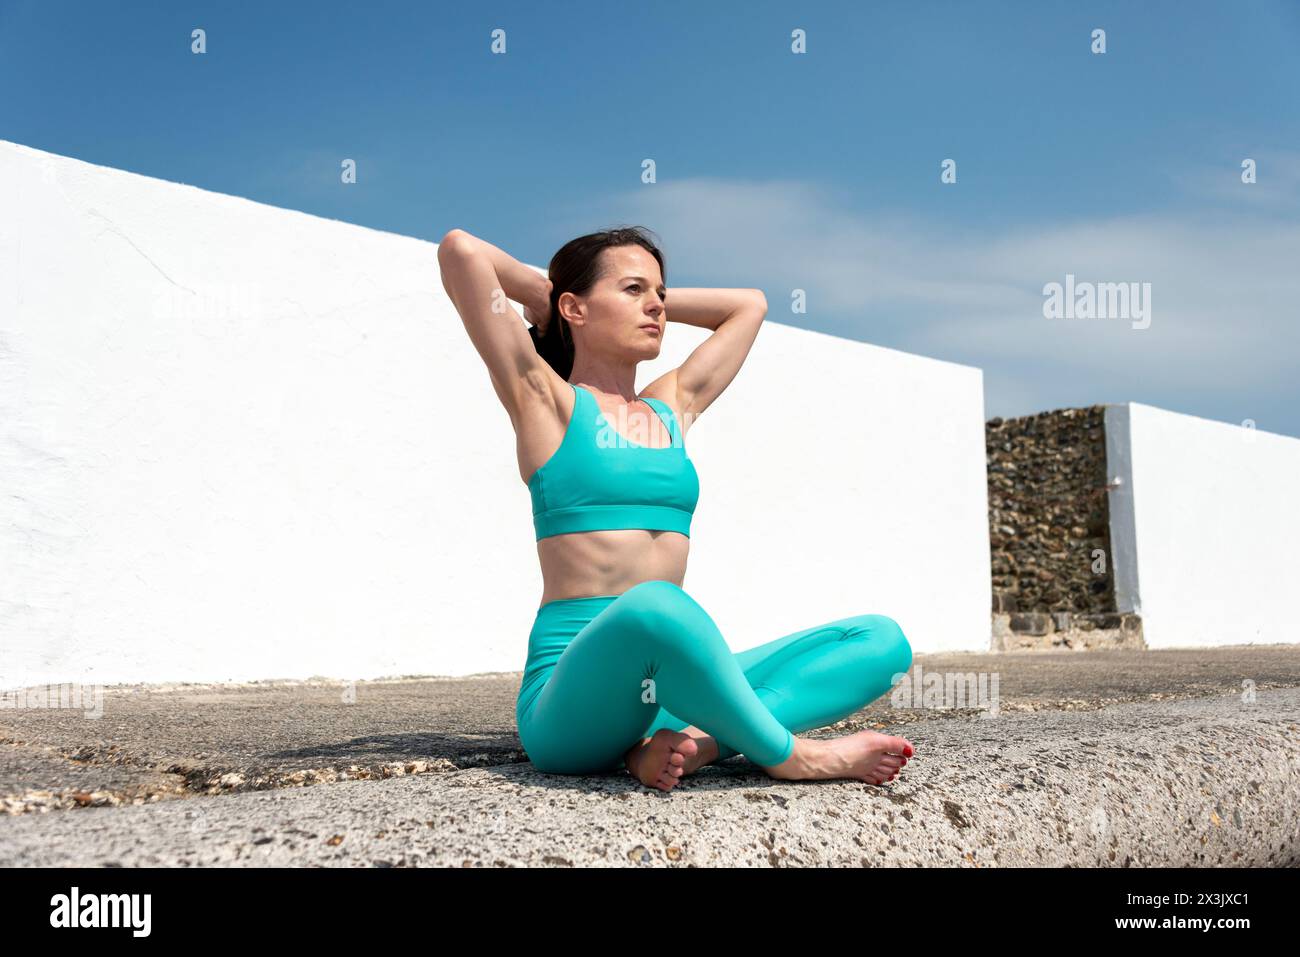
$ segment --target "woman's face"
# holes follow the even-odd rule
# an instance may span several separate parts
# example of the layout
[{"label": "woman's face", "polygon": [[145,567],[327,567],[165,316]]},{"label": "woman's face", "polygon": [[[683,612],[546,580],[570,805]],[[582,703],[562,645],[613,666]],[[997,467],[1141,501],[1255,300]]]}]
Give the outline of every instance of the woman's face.
[{"label": "woman's face", "polygon": [[585,297],[575,297],[581,312],[582,324],[571,322],[575,337],[583,337],[585,345],[604,355],[635,355],[642,358],[654,358],[659,354],[666,325],[665,290],[657,259],[639,244],[602,250],[602,274]]}]

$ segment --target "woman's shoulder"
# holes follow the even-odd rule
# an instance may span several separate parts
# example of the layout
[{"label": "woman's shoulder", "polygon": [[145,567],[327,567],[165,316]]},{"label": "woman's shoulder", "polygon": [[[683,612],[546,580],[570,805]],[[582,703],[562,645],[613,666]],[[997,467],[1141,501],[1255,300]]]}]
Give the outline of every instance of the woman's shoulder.
[{"label": "woman's shoulder", "polygon": [[670,408],[675,414],[679,411],[676,392],[677,370],[673,369],[647,384],[641,391],[637,397],[643,400],[652,399],[661,402]]},{"label": "woman's shoulder", "polygon": [[683,413],[677,394],[676,386],[677,378],[677,370],[673,369],[666,373],[647,385],[637,397],[643,400],[653,400],[660,403],[669,410],[677,421],[684,437],[690,425]]}]

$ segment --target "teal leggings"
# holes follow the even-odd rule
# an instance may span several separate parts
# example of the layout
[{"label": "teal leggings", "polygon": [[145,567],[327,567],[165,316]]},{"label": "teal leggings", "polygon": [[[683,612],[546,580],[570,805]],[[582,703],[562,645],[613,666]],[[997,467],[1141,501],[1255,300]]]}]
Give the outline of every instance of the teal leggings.
[{"label": "teal leggings", "polygon": [[896,622],[882,615],[859,615],[808,628],[739,653],[732,653],[714,621],[694,599],[674,583],[657,579],[639,584],[620,595],[559,599],[540,606],[529,638],[528,657],[515,711],[521,746],[537,770],[563,774],[599,773],[623,767],[624,755],[636,742],[662,728],[680,730],[693,725],[717,739],[721,760],[741,753],[760,766],[784,763],[794,750],[794,733],[841,721],[885,693],[911,667],[912,649]]}]

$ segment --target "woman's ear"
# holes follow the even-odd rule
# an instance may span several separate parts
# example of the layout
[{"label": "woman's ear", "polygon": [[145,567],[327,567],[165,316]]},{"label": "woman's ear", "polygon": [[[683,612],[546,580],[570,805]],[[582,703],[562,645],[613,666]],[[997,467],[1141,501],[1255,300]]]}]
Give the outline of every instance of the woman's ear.
[{"label": "woman's ear", "polygon": [[585,318],[583,314],[583,303],[572,293],[566,291],[557,298],[556,308],[571,326],[579,326],[585,324]]}]

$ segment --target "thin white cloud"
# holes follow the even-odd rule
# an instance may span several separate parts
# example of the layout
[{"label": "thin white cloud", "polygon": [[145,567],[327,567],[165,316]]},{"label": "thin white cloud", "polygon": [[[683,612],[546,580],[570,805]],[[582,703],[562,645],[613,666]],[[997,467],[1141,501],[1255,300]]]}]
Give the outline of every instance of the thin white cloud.
[{"label": "thin white cloud", "polygon": [[[1247,149],[1230,165],[1220,168],[1198,167],[1171,171],[1171,178],[1192,199],[1202,201],[1217,201],[1265,214],[1274,213],[1293,216],[1300,208],[1300,151]],[[1255,183],[1243,183],[1240,163],[1247,158],[1255,160]]]}]

